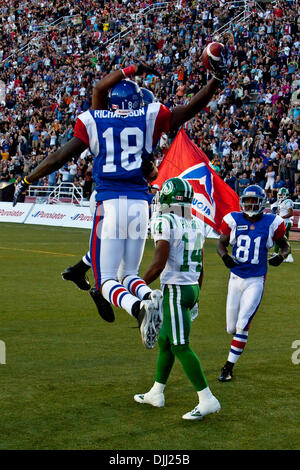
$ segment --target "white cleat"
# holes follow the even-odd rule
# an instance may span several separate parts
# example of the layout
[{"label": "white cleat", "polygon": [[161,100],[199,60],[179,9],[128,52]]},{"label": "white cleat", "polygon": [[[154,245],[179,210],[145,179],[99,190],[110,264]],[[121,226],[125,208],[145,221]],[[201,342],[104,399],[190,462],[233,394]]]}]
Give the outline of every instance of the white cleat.
[{"label": "white cleat", "polygon": [[153,313],[153,324],[157,334],[158,335],[163,323],[163,294],[160,290],[156,289],[158,290],[153,290],[150,295],[150,298],[153,304],[155,310]]},{"label": "white cleat", "polygon": [[283,261],[289,263],[293,263],[294,261],[292,254],[290,253],[286,259]]},{"label": "white cleat", "polygon": [[134,395],[134,400],[138,403],[145,404],[149,404],[155,407],[163,407],[165,403],[164,393],[156,393],[156,394],[149,392],[148,392],[144,394],[138,394]]},{"label": "white cleat", "polygon": [[187,413],[182,416],[183,419],[188,420],[202,420],[204,416],[214,413],[219,412],[221,409],[220,403],[213,395],[210,399],[199,403],[192,411]]},{"label": "white cleat", "polygon": [[146,348],[149,349],[153,349],[157,340],[157,334],[156,330],[154,326],[153,317],[155,313],[155,308],[153,302],[150,300],[146,300],[141,302],[140,311],[138,317],[138,324],[140,329],[142,341]]}]

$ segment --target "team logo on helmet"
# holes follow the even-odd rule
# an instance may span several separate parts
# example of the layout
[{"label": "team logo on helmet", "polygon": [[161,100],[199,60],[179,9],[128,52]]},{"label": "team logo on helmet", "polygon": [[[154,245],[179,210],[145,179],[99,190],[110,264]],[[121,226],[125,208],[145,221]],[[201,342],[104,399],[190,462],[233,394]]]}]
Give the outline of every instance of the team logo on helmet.
[{"label": "team logo on helmet", "polygon": [[277,200],[280,202],[288,198],[289,196],[289,190],[287,188],[283,187],[278,190]]},{"label": "team logo on helmet", "polygon": [[193,198],[194,193],[193,188],[190,183],[183,179],[179,177],[174,177],[165,181],[162,186],[161,190],[159,194],[158,205],[158,211],[169,211],[171,207],[175,210],[175,207],[184,207],[188,208],[190,214],[191,205]]},{"label": "team logo on helmet", "polygon": [[173,185],[172,181],[167,181],[167,182],[163,184],[162,191],[163,194],[167,195],[171,194],[174,189],[174,185]]}]

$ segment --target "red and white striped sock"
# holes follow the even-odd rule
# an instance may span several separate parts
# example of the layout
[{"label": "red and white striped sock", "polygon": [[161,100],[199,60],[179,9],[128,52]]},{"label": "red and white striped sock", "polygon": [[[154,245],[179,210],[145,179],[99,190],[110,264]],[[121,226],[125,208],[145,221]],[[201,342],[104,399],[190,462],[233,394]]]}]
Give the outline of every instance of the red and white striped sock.
[{"label": "red and white striped sock", "polygon": [[248,331],[239,331],[241,332],[235,334],[232,340],[229,354],[227,360],[232,363],[236,363],[242,353],[243,352],[247,342],[248,336]]},{"label": "red and white striped sock", "polygon": [[110,280],[103,283],[102,292],[103,297],[107,300],[113,305],[122,308],[128,312],[132,317],[132,308],[135,303],[139,301],[139,299],[131,294],[124,286],[118,282],[114,280]]},{"label": "red and white striped sock", "polygon": [[135,275],[129,275],[124,278],[123,283],[126,289],[133,295],[137,297],[141,300],[144,300],[146,295],[146,299],[148,296],[152,291],[150,287],[146,284],[144,280],[139,277]]}]

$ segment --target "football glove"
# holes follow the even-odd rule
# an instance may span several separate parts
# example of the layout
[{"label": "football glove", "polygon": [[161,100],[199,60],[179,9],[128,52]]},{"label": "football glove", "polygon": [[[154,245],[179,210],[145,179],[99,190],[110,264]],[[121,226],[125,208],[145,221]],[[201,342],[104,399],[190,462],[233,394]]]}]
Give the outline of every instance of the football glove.
[{"label": "football glove", "polygon": [[226,75],[228,70],[226,56],[226,52],[224,47],[224,51],[221,52],[220,56],[220,60],[215,60],[210,57],[209,56],[209,61],[212,71],[212,73],[213,77],[220,81],[223,81]]},{"label": "football glove", "polygon": [[153,161],[148,159],[144,159],[143,161],[142,159],[142,164],[141,166],[143,174],[146,178],[154,169],[154,163]]},{"label": "football glove", "polygon": [[227,253],[222,256],[222,259],[226,267],[230,269],[236,266],[238,266],[239,263],[237,262],[235,258]]},{"label": "football glove", "polygon": [[142,74],[150,75],[154,75],[158,77],[161,77],[161,74],[153,68],[148,66],[149,65],[142,64],[144,63],[139,63],[138,66],[137,73],[136,71],[135,75],[144,75]]},{"label": "football glove", "polygon": [[16,185],[13,199],[13,207],[16,205],[21,195],[26,192],[30,184],[25,181],[25,179],[23,179]]},{"label": "football glove", "polygon": [[190,311],[191,315],[191,320],[192,322],[197,318],[198,314],[198,302],[196,302],[196,304],[192,307]]},{"label": "football glove", "polygon": [[268,259],[269,265],[274,266],[278,266],[284,261],[284,257],[282,255],[278,254],[274,254]]},{"label": "football glove", "polygon": [[156,166],[155,166],[154,162],[150,159],[143,159],[142,162],[141,169],[142,167],[143,176],[148,180],[146,181],[151,181],[155,179],[157,176]]}]

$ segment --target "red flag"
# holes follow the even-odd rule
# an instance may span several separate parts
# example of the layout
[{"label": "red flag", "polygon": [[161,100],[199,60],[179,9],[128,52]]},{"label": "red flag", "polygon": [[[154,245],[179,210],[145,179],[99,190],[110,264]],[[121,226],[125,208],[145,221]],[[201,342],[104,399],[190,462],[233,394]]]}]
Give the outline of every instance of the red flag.
[{"label": "red flag", "polygon": [[194,144],[188,137],[184,130],[181,129],[174,140],[168,152],[159,167],[158,178],[151,184],[156,184],[160,187],[167,179],[178,176],[183,178],[190,182],[194,190],[194,197],[192,205],[192,213],[201,219],[220,233],[220,226],[223,218],[228,212],[240,210],[239,197],[216,173],[210,165],[210,161],[203,151]]}]

